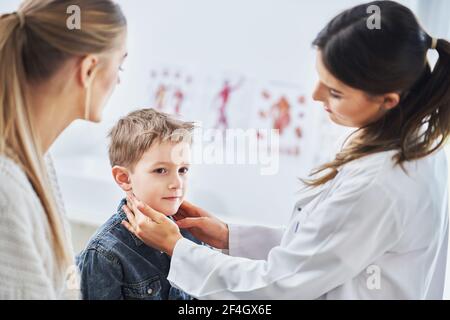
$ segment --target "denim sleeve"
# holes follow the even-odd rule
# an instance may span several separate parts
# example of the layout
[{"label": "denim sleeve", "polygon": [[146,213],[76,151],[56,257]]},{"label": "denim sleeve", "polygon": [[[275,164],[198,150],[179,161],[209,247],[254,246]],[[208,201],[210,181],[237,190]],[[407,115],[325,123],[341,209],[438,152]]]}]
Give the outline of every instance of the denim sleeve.
[{"label": "denim sleeve", "polygon": [[77,258],[77,263],[80,273],[82,299],[87,300],[119,300],[123,299],[122,290],[121,291],[123,275],[121,266],[118,261],[107,252],[102,252],[102,250],[90,249],[82,252]]}]

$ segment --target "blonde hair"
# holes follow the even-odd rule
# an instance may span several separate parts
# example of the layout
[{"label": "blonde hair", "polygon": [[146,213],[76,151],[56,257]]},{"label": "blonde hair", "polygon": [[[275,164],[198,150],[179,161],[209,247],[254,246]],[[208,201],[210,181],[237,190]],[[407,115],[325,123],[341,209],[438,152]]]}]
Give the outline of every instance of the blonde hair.
[{"label": "blonde hair", "polygon": [[117,124],[112,128],[108,136],[110,138],[109,151],[110,164],[113,166],[117,165],[126,167],[132,170],[134,165],[138,162],[144,153],[156,142],[165,142],[169,140],[173,142],[187,141],[191,141],[191,134],[195,126],[192,122],[187,122],[175,119],[173,116],[150,108],[134,111],[119,120]]},{"label": "blonde hair", "polygon": [[[30,118],[30,111],[33,107],[26,99],[30,85],[48,80],[69,58],[95,53],[101,53],[113,48],[117,45],[119,35],[126,29],[126,21],[119,7],[110,0],[25,0],[16,13],[1,15],[0,20],[0,154],[10,157],[23,169],[41,202],[49,223],[56,258],[61,271],[73,263],[73,259],[55,201],[44,160],[44,154]],[[81,10],[81,29],[69,30],[66,25],[67,9],[71,5],[77,5]]]}]

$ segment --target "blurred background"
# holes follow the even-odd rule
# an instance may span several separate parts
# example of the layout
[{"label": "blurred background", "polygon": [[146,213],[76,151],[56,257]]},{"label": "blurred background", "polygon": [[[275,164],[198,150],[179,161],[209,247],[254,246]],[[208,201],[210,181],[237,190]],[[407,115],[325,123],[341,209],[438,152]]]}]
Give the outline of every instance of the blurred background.
[{"label": "blurred background", "polygon": [[[311,94],[317,79],[315,71],[315,53],[311,45],[312,40],[331,18],[340,12],[363,2],[354,0],[318,0],[312,1],[290,0],[144,0],[118,0],[128,19],[128,54],[120,84],[109,101],[101,124],[91,124],[81,121],[73,123],[51,148],[68,216],[71,222],[74,245],[77,252],[81,250],[96,228],[113,214],[123,194],[112,180],[107,154],[107,133],[118,118],[137,108],[153,107],[176,115],[183,119],[197,121],[204,128],[272,129],[279,115],[289,115],[290,120],[280,137],[279,171],[272,175],[261,175],[261,165],[197,164],[191,171],[188,199],[228,221],[255,223],[266,225],[281,225],[288,221],[300,187],[298,177],[305,177],[310,170],[331,157],[349,131],[331,124],[321,105],[312,101]],[[450,38],[450,0],[404,0],[399,2],[408,6],[416,13],[427,31],[434,37]],[[0,13],[14,11],[21,0],[1,0]],[[446,298],[450,298],[450,281],[447,281]],[[434,53],[430,52],[431,62],[436,60]],[[220,120],[222,111],[227,121]]]}]

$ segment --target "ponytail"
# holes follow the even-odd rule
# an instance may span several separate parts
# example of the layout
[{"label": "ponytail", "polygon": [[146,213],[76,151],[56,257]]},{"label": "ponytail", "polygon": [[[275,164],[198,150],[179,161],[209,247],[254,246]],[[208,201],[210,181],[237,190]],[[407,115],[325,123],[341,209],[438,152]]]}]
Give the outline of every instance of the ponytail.
[{"label": "ponytail", "polygon": [[[72,252],[58,210],[44,159],[44,153],[31,117],[33,106],[27,101],[28,89],[37,83],[43,83],[52,77],[62,65],[71,58],[84,56],[91,53],[102,53],[117,47],[126,29],[126,20],[119,6],[111,0],[24,0],[18,12],[0,16],[0,154],[9,157],[22,168],[40,200],[45,212],[50,229],[54,249],[61,271],[65,272],[67,266],[73,264]],[[67,18],[67,9],[71,4],[83,8],[83,28],[74,32],[68,30],[65,22]]]},{"label": "ponytail", "polygon": [[25,89],[27,84],[22,54],[25,41],[25,35],[19,14],[3,15],[0,19],[0,111],[0,154],[7,156],[17,163],[25,173],[41,202],[47,217],[49,225],[56,258],[59,262],[60,271],[63,272],[73,261],[72,254],[69,249],[68,241],[54,197],[48,175],[43,153],[30,119],[29,107],[27,103]]},{"label": "ponytail", "polygon": [[[344,145],[333,161],[323,164],[310,175],[322,174],[310,180],[302,180],[306,185],[314,187],[323,184],[335,177],[340,167],[349,162],[374,153],[392,150],[397,151],[392,159],[402,167],[404,162],[420,159],[440,149],[445,143],[450,133],[450,43],[443,39],[433,39],[423,30],[411,10],[395,1],[373,1],[347,10],[334,18],[318,35],[313,43],[322,53],[323,62],[329,71],[342,82],[371,96],[382,95],[391,92],[400,92],[400,102],[396,107],[388,111],[382,118],[359,129],[349,136]],[[381,18],[381,30],[369,30],[366,25],[367,9],[371,5],[379,6],[383,14]],[[435,48],[440,55],[436,65],[432,71],[427,60],[427,51]]]}]

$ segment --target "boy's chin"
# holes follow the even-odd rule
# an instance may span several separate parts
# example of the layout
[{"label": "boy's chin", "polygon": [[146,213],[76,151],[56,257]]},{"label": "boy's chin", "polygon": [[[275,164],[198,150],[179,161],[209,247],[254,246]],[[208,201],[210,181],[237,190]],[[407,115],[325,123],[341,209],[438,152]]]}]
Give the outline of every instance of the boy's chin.
[{"label": "boy's chin", "polygon": [[158,209],[155,209],[158,211],[162,213],[167,216],[172,216],[176,214],[178,210],[179,206],[173,207],[175,206],[162,206]]}]

